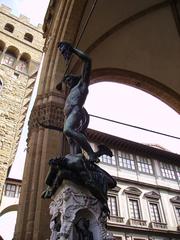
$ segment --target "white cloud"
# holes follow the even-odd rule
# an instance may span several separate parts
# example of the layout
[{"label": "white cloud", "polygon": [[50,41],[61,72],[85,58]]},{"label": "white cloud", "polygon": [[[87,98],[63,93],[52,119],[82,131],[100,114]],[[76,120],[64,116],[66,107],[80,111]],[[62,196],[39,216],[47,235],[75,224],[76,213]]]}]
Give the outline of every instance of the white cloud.
[{"label": "white cloud", "polygon": [[39,1],[31,0],[32,1],[26,0],[22,0],[19,4],[19,12],[24,15],[30,18],[31,22],[32,23],[36,25],[39,23],[43,23],[44,18],[49,2],[49,0],[37,0]]},{"label": "white cloud", "polygon": [[6,5],[12,9],[12,13],[18,16],[21,14],[22,14],[28,17],[33,25],[36,25],[40,23],[42,24],[44,19],[45,14],[50,0],[0,0],[0,4],[2,4]]}]

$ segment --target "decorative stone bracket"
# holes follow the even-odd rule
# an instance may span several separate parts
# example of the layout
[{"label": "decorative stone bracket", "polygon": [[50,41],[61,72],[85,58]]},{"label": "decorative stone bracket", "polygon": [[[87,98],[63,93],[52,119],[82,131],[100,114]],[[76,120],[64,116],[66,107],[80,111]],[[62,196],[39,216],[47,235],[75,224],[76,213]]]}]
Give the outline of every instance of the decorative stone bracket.
[{"label": "decorative stone bracket", "polygon": [[58,103],[52,102],[48,102],[48,103],[40,105],[38,105],[34,107],[30,117],[29,124],[29,130],[30,134],[31,132],[34,128],[39,128],[41,123],[47,126],[53,126],[60,129],[63,128],[64,121],[63,106],[62,106]]}]

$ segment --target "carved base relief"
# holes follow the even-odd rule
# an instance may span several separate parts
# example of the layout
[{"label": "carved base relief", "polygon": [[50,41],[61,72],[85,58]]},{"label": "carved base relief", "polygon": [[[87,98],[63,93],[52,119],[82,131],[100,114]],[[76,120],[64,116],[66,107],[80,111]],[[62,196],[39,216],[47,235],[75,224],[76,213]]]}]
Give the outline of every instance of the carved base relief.
[{"label": "carved base relief", "polygon": [[107,235],[106,224],[106,216],[103,216],[102,206],[101,202],[94,197],[88,190],[71,182],[72,181],[65,180],[54,196],[54,200],[50,203],[50,214],[52,215],[50,224],[50,228],[52,232],[50,240],[104,240],[109,239]]}]

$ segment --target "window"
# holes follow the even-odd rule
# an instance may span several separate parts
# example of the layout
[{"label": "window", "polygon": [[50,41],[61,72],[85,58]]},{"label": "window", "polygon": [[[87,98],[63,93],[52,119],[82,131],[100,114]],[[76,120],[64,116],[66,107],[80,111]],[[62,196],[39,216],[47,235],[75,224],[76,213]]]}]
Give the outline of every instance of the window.
[{"label": "window", "polygon": [[117,201],[116,196],[108,196],[108,206],[110,211],[110,215],[113,216],[118,216]]},{"label": "window", "polygon": [[19,51],[16,47],[12,46],[9,46],[5,53],[3,60],[3,63],[12,67],[13,67],[15,62],[19,55]]},{"label": "window", "polygon": [[14,26],[11,24],[7,23],[4,28],[6,30],[9,32],[13,33],[14,29]]},{"label": "window", "polygon": [[21,188],[19,185],[11,184],[6,184],[5,187],[5,196],[10,197],[17,197],[15,198],[19,197]]},{"label": "window", "polygon": [[28,66],[27,62],[20,60],[16,68],[18,71],[25,73],[27,73],[27,68]]},{"label": "window", "polygon": [[161,172],[163,177],[170,179],[174,179],[175,180],[176,179],[174,170],[172,165],[160,162]]},{"label": "window", "polygon": [[27,73],[28,71],[29,64],[31,59],[31,57],[28,53],[24,52],[25,53],[22,53],[18,62],[16,66],[16,70],[21,71],[19,72]]},{"label": "window", "polygon": [[175,167],[178,180],[180,181],[180,167],[177,166]]},{"label": "window", "polygon": [[5,43],[4,42],[0,40],[0,56],[4,50],[5,46]]},{"label": "window", "polygon": [[180,224],[180,196],[178,195],[170,199],[171,203],[172,202],[174,208],[175,214],[177,221],[178,224]]},{"label": "window", "polygon": [[3,63],[10,66],[14,66],[13,65],[16,59],[13,55],[6,53],[3,60]]},{"label": "window", "polygon": [[1,78],[0,81],[0,93],[2,90],[3,84]]},{"label": "window", "polygon": [[135,170],[135,164],[134,159],[132,154],[127,153],[119,151],[118,150],[118,155],[119,163],[120,167],[124,168],[129,169]]},{"label": "window", "polygon": [[33,40],[33,35],[29,33],[27,33],[24,35],[24,39],[30,42],[34,41]]},{"label": "window", "polygon": [[149,174],[153,174],[153,172],[152,163],[150,159],[139,156],[137,156],[137,160],[138,170],[141,172]]},{"label": "window", "polygon": [[151,221],[158,223],[162,222],[161,221],[160,212],[159,208],[159,204],[154,202],[150,202],[149,205],[150,209],[150,213]]},{"label": "window", "polygon": [[19,75],[19,73],[14,72],[14,77],[13,75],[14,79],[18,79]]},{"label": "window", "polygon": [[116,162],[114,154],[112,157],[105,155],[101,155],[103,156],[99,157],[100,161],[104,163],[112,165],[116,165]]},{"label": "window", "polygon": [[180,206],[175,206],[175,213],[177,220],[178,224],[180,224]]},{"label": "window", "polygon": [[129,198],[129,208],[130,218],[135,219],[141,219],[140,209],[139,207],[139,203],[138,199],[135,199]]},{"label": "window", "polygon": [[167,229],[167,223],[165,223],[165,217],[163,213],[163,207],[160,200],[161,197],[160,194],[154,191],[151,191],[144,194],[144,196],[148,199],[149,213],[151,221],[150,223],[150,227],[156,229]]}]

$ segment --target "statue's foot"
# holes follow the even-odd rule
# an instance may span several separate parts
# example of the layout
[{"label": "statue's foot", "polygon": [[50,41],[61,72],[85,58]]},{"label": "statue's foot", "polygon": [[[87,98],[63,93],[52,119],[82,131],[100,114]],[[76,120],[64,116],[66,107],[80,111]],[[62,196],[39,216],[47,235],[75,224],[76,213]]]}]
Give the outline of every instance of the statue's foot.
[{"label": "statue's foot", "polygon": [[41,195],[42,198],[46,199],[47,198],[51,198],[53,194],[52,195],[52,191],[47,189],[48,190],[43,191]]}]

